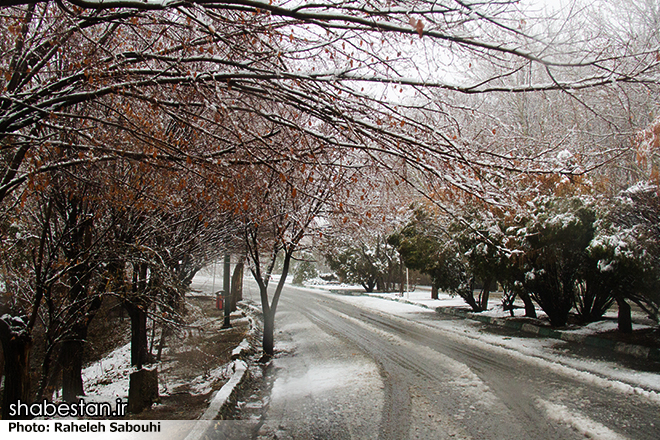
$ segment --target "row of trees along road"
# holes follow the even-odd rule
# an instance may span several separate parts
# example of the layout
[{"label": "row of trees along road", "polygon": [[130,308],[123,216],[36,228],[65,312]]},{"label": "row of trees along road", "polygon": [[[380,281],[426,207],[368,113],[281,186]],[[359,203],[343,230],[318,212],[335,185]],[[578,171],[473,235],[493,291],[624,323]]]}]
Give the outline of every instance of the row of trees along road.
[{"label": "row of trees along road", "polygon": [[[565,326],[573,307],[582,322],[592,322],[600,319],[613,303],[617,304],[619,312],[619,330],[631,333],[631,309],[627,301],[632,301],[657,322],[660,318],[660,275],[657,269],[658,258],[656,222],[658,211],[657,187],[637,186],[614,198],[596,198],[588,194],[540,196],[517,208],[502,209],[473,205],[451,218],[434,215],[430,207],[416,209],[413,217],[405,227],[389,237],[389,242],[399,250],[406,265],[431,276],[435,293],[440,288],[463,298],[476,313],[487,309],[489,291],[498,283],[503,287],[503,306],[511,308],[516,297],[522,298],[527,316],[537,318],[533,301],[545,312],[553,326]],[[478,298],[474,297],[475,281],[480,281],[482,288]]]},{"label": "row of trees along road", "polygon": [[[163,324],[163,335],[178,328],[186,285],[198,269],[229,249],[246,256],[260,288],[265,319],[264,353],[272,356],[274,317],[282,285],[269,292],[274,257],[284,254],[283,280],[295,251],[310,231],[321,236],[319,217],[359,223],[373,211],[363,212],[354,188],[384,190],[370,180],[388,170],[392,186],[409,184],[418,194],[442,206],[448,193],[465,193],[490,202],[501,196],[498,183],[532,173],[582,174],[628,152],[630,146],[619,141],[650,121],[657,82],[657,33],[628,35],[628,30],[591,17],[594,29],[583,25],[585,17],[550,15],[519,2],[391,1],[298,4],[274,1],[80,0],[8,0],[0,9],[0,212],[3,291],[0,314],[0,334],[4,358],[3,419],[12,402],[51,397],[53,370],[61,369],[65,400],[82,395],[81,360],[89,325],[111,300],[123,305],[131,317],[133,365],[148,364],[146,318]],[[585,129],[570,131],[567,116],[554,131],[528,117],[541,106],[586,122]],[[523,116],[515,128],[497,113],[504,101],[517,106]],[[556,165],[557,145],[576,150],[581,163]],[[624,126],[597,102],[630,110]],[[625,1],[619,3],[631,17],[647,17],[653,3],[639,14]],[[595,9],[573,8],[587,15]],[[562,113],[553,102],[573,111]],[[30,365],[38,365],[32,381]],[[634,29],[650,29],[647,22]]]}]

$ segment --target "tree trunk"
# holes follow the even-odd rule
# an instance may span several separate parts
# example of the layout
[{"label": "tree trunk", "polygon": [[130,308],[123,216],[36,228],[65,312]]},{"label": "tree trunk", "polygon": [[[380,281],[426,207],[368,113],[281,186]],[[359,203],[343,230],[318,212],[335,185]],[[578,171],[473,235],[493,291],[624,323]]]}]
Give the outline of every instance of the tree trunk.
[{"label": "tree trunk", "polygon": [[156,368],[152,369],[141,369],[130,374],[129,379],[128,411],[131,413],[138,413],[149,407],[159,399],[158,386],[158,372]]},{"label": "tree trunk", "polygon": [[470,281],[469,289],[464,290],[458,293],[472,309],[472,311],[478,313],[483,311],[480,305],[477,301],[474,296],[474,281],[475,283],[474,276]]},{"label": "tree trunk", "polygon": [[78,397],[84,395],[82,375],[82,365],[83,343],[82,339],[71,339],[63,342],[61,351],[62,379],[62,397],[65,402],[76,402]]},{"label": "tree trunk", "polygon": [[437,300],[438,298],[439,293],[438,290],[439,290],[436,284],[434,283],[432,283],[431,290],[431,299],[433,299]]},{"label": "tree trunk", "polygon": [[129,302],[125,302],[124,306],[128,313],[131,320],[131,365],[139,369],[144,365],[150,363],[148,352],[147,321],[147,312],[140,306]]},{"label": "tree trunk", "polygon": [[228,329],[232,328],[230,319],[231,311],[231,292],[223,290],[223,322],[222,329]]},{"label": "tree trunk", "polygon": [[268,313],[264,313],[263,317],[264,321],[263,338],[263,349],[265,357],[266,358],[274,356],[274,311],[270,309]]},{"label": "tree trunk", "polygon": [[156,358],[156,361],[159,362],[161,361],[163,348],[164,348],[167,337],[169,336],[170,330],[168,326],[164,325],[161,332],[161,336],[159,342]]},{"label": "tree trunk", "polygon": [[85,343],[87,339],[89,324],[100,308],[102,300],[100,296],[96,296],[91,303],[89,309],[85,310],[81,308],[76,315],[77,322],[73,325],[70,336],[63,341],[60,358],[62,367],[62,395],[64,400],[68,402],[73,402],[77,401],[77,396],[84,396],[84,388],[82,376],[82,360]]},{"label": "tree trunk", "polygon": [[483,310],[487,310],[488,308],[488,303],[489,295],[491,288],[492,280],[487,278],[484,282],[482,290],[480,296],[480,300],[479,304],[481,309]]},{"label": "tree trunk", "polygon": [[518,294],[524,304],[525,308],[525,317],[533,318],[537,318],[536,310],[533,302],[531,298],[527,292],[521,289],[521,290]]},{"label": "tree trunk", "polygon": [[366,282],[361,283],[363,287],[367,293],[372,293],[376,285],[376,281],[375,279],[371,279]]},{"label": "tree trunk", "polygon": [[138,371],[130,375],[129,384],[129,396],[128,403],[130,412],[137,413],[150,406],[158,397],[158,379],[157,370],[147,370],[142,368],[146,364],[151,363],[151,358],[148,351],[147,322],[147,314],[143,306],[126,301],[123,306],[127,311],[131,320],[131,365],[135,367]]},{"label": "tree trunk", "polygon": [[483,310],[477,302],[472,293],[470,293],[462,296],[466,303],[471,307],[473,312],[477,312],[478,313],[483,311]]},{"label": "tree trunk", "polygon": [[236,264],[232,277],[231,282],[231,295],[232,301],[231,306],[231,310],[234,311],[237,309],[237,302],[243,299],[243,282],[244,264],[242,261]]},{"label": "tree trunk", "polygon": [[261,360],[265,361],[271,358],[274,353],[274,324],[275,316],[280,297],[289,272],[291,256],[294,250],[294,246],[286,251],[285,255],[280,279],[274,292],[272,302],[268,305],[268,299],[267,286],[261,282],[260,287],[260,291],[264,323],[263,338],[263,347],[264,355]]},{"label": "tree trunk", "polygon": [[618,294],[615,297],[618,307],[618,330],[622,333],[632,333],[632,327],[631,308],[622,295]]},{"label": "tree trunk", "polygon": [[231,309],[232,305],[232,301],[230,279],[230,257],[227,253],[224,258],[223,277],[223,296],[224,294],[223,302],[224,320],[222,328],[225,329],[232,328],[230,320]]},{"label": "tree trunk", "polygon": [[[41,375],[37,392],[37,400],[48,399],[46,400],[51,400],[51,395],[46,396],[46,389],[48,388],[51,371],[50,368],[50,363],[51,361],[49,353],[46,353],[42,364]],[[2,362],[0,358],[0,365]]]},{"label": "tree trunk", "polygon": [[[2,350],[0,348],[0,372],[2,372],[2,375],[0,375],[0,382],[2,382],[2,380],[4,377],[4,364],[5,366],[4,359],[4,355]],[[1,348],[1,344],[0,346]]]},{"label": "tree trunk", "polygon": [[10,415],[10,405],[20,401],[27,404],[31,403],[30,392],[29,356],[32,343],[32,340],[28,333],[24,333],[16,334],[11,332],[5,322],[0,319],[0,336],[2,340],[2,344],[4,359],[4,390],[2,404],[2,420],[15,419],[30,419],[31,417],[27,415]]}]

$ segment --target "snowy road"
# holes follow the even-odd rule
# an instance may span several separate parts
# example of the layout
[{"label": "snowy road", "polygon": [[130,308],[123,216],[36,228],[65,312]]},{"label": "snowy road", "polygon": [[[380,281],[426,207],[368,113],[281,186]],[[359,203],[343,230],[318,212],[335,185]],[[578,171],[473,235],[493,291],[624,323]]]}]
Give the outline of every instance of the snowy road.
[{"label": "snowy road", "polygon": [[648,391],[534,356],[468,335],[458,321],[452,321],[420,308],[373,298],[341,296],[288,287],[283,294],[276,320],[276,349],[286,351],[274,360],[275,379],[260,438],[377,439],[455,439],[577,439],[586,437],[608,439],[660,439],[660,399],[657,392]]}]

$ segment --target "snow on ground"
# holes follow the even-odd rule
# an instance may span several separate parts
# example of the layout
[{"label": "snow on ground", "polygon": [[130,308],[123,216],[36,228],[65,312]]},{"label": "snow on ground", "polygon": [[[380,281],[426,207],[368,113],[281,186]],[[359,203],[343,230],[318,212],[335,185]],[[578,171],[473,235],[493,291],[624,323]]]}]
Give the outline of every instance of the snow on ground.
[{"label": "snow on ground", "polygon": [[[341,293],[382,298],[402,303],[410,303],[434,310],[439,307],[451,307],[469,310],[469,307],[462,298],[439,292],[437,300],[431,298],[430,288],[426,286],[417,286],[414,291],[404,292],[402,296],[398,293],[364,293],[364,289],[359,286],[343,284],[321,284],[308,287],[320,290]],[[617,328],[616,319],[617,315],[616,310],[610,310],[603,316],[609,320],[596,322],[568,330],[572,333],[588,335]],[[491,293],[491,298],[489,302],[490,308],[485,311],[478,313],[483,316],[498,317],[511,317],[510,312],[503,309],[499,301],[500,297],[498,293]],[[515,303],[514,316],[519,317],[525,316],[524,304],[518,299]],[[633,322],[633,330],[651,327],[648,323]],[[545,318],[546,314],[541,310],[537,308],[537,315],[539,319]],[[645,315],[638,314],[632,318],[645,322]]]},{"label": "snow on ground", "polygon": [[[85,391],[87,401],[110,402],[114,404],[117,398],[127,399],[128,395],[130,374],[135,371],[130,362],[131,352],[130,342],[117,348],[101,359],[84,368],[82,374]],[[183,388],[192,395],[201,395],[211,392],[214,384],[221,380],[227,380],[231,375],[231,363],[218,366],[191,380],[182,381],[177,375],[174,363],[179,361],[168,360],[154,365],[159,369],[159,395],[167,395]],[[195,321],[188,325],[186,331],[193,332],[206,328],[211,320],[218,321],[219,318],[206,318],[194,304],[188,304],[189,315]],[[236,325],[244,321],[250,322],[249,336],[256,331],[256,326],[252,323],[253,319],[249,316],[241,316],[232,314],[232,322]],[[187,353],[200,349],[184,342],[176,348],[178,352]],[[165,347],[162,354],[166,356],[170,351],[170,347]],[[194,278],[201,286],[205,283],[204,279]],[[238,348],[244,347],[249,344],[244,339]]]},{"label": "snow on ground", "polygon": [[448,378],[448,382],[460,389],[467,396],[478,402],[486,407],[495,406],[498,402],[497,398],[487,385],[471,370],[470,366],[456,360],[446,355],[432,350],[428,350],[418,345],[391,333],[368,324],[361,320],[336,312],[344,319],[350,321],[355,325],[363,327],[389,341],[393,345],[401,347],[405,346],[410,352],[415,352],[417,358],[424,358],[431,359],[431,363],[435,365],[441,365],[443,370]]},{"label": "snow on ground", "polygon": [[222,268],[220,265],[214,272],[212,268],[204,268],[195,275],[191,283],[190,290],[187,294],[187,296],[193,296],[202,295],[204,296],[213,295],[221,290],[223,282]]},{"label": "snow on ground", "polygon": [[604,440],[621,440],[626,439],[605,426],[586,417],[562,405],[552,403],[538,398],[538,404],[546,410],[548,417],[558,422],[569,424],[578,432],[589,438]]},{"label": "snow on ground", "polygon": [[[545,367],[580,380],[615,389],[625,394],[640,394],[660,403],[660,374],[632,370],[614,363],[574,357],[561,354],[561,348],[566,342],[554,339],[538,337],[506,337],[482,332],[483,324],[469,320],[426,320],[420,325],[429,325],[448,335],[470,338],[484,345],[484,349],[505,349],[510,351],[512,356],[524,358],[528,361],[540,363]],[[395,294],[378,294],[363,295],[357,286],[319,285],[305,289],[324,294],[359,307],[402,318],[422,312],[434,313],[436,307],[467,307],[461,299],[440,293],[438,300],[430,299],[430,291],[421,289],[404,293],[403,298]],[[99,361],[84,369],[83,375],[87,400],[114,402],[117,397],[126,399],[128,394],[129,374],[133,371],[130,366],[130,343],[118,348]],[[205,393],[210,390],[213,382],[228,375],[223,365],[190,383],[192,392]],[[571,331],[585,335],[611,329],[617,324],[612,321],[601,321]],[[343,369],[330,368],[315,372],[306,379],[312,380],[315,376],[317,382],[321,378],[328,384],[336,383],[335,372]],[[195,278],[194,290],[205,293],[212,291],[212,275],[204,274]],[[292,341],[276,340],[276,349],[286,351],[293,350]],[[175,389],[179,384],[162,377],[162,392]],[[486,312],[491,316],[510,316],[496,306]],[[296,389],[295,383],[289,383],[282,391]],[[329,291],[343,290],[343,296]],[[546,406],[549,411],[560,411]],[[635,328],[641,328],[643,324],[637,324]],[[298,380],[306,380],[305,375]]]},{"label": "snow on ground", "polygon": [[452,298],[450,295],[439,293],[439,298],[436,300],[431,298],[431,294],[430,289],[419,288],[410,292],[405,292],[401,297],[399,294],[387,293],[373,293],[368,295],[403,302],[408,301],[418,305],[422,305],[434,310],[438,307],[467,307],[462,298],[456,296]]},{"label": "snow on ground", "polygon": [[[355,352],[346,357],[341,353],[335,350],[343,345],[338,343],[336,337],[320,330],[315,324],[296,315],[283,313],[278,316],[280,322],[277,328],[278,334],[293,335],[293,339],[280,337],[275,339],[275,351],[295,353],[295,357],[304,357],[304,369],[298,374],[287,372],[286,377],[276,381],[273,386],[272,393],[272,399],[290,398],[301,393],[309,393],[311,389],[316,394],[321,395],[329,391],[353,387],[358,382],[365,380],[369,381],[373,380],[380,381],[380,376],[377,367],[372,360],[366,358],[362,359]],[[272,361],[275,368],[286,367],[290,360],[285,357],[277,357]],[[318,350],[319,345],[328,349]],[[365,388],[359,385],[358,389]]]},{"label": "snow on ground", "polygon": [[133,371],[130,364],[130,342],[110,352],[107,356],[85,368],[82,374],[86,397],[89,400],[113,402],[117,398],[126,399],[128,395],[129,375]]},{"label": "snow on ground", "polygon": [[[128,397],[129,383],[129,375],[136,370],[130,364],[130,343],[116,349],[100,360],[85,368],[82,373],[86,396],[85,401],[108,402],[114,404],[118,397],[125,401]],[[157,364],[159,371],[159,395],[164,395],[183,387],[192,395],[201,395],[211,392],[215,383],[220,380],[224,380],[230,377],[232,373],[230,369],[231,364],[221,365],[183,384],[177,377],[166,373],[161,364]]]},{"label": "snow on ground", "polygon": [[[469,307],[463,299],[458,296],[453,296],[439,291],[438,299],[431,299],[430,286],[417,286],[414,290],[405,292],[402,295],[398,293],[365,293],[362,286],[343,284],[319,283],[306,286],[318,290],[353,295],[377,297],[404,303],[411,303],[434,310],[439,307],[455,307],[469,310]],[[501,293],[491,292],[491,297],[489,303],[490,308],[479,315],[497,317],[511,317],[510,312],[503,310],[500,301]],[[607,321],[600,321],[571,331],[582,332],[591,334],[596,332],[609,330],[617,326]],[[525,314],[524,305],[518,298],[514,305],[518,307],[514,311],[514,316],[521,317]],[[616,319],[617,314],[615,309],[611,309],[605,314],[605,318]],[[546,318],[546,314],[541,310],[537,308],[537,314],[540,319]],[[646,324],[633,323],[635,329],[650,327]],[[638,314],[634,318],[643,319],[646,315]]]},{"label": "snow on ground", "polygon": [[[87,401],[112,402],[117,398],[127,399],[128,395],[130,374],[136,371],[130,364],[130,342],[123,346],[116,349],[105,357],[85,368],[82,374],[85,391]],[[226,365],[222,365],[197,378],[192,381],[184,383],[177,381],[175,377],[163,373],[159,374],[159,395],[166,395],[170,392],[185,385],[191,395],[205,394],[211,391],[213,385],[217,380],[226,379],[231,373]],[[162,364],[156,364],[159,370],[163,369]],[[167,347],[162,352],[167,353]]]},{"label": "snow on ground", "polygon": [[[510,355],[551,369],[556,372],[582,381],[617,390],[624,394],[640,394],[660,404],[660,374],[640,371],[626,368],[616,363],[569,356],[561,353],[562,348],[567,342],[551,338],[504,336],[482,332],[483,324],[479,322],[470,320],[415,320],[422,325],[431,326],[441,331],[448,337],[467,337],[482,344],[484,350],[503,349],[509,350]],[[420,290],[405,292],[402,298],[394,294],[361,294],[358,287],[328,285],[305,288],[357,306],[404,319],[411,314],[418,314],[427,310],[433,314],[436,307],[467,307],[461,298],[453,298],[445,294],[440,294],[438,300],[430,300],[430,290]],[[600,322],[571,331],[585,335],[611,328],[612,323]],[[491,310],[493,316],[510,316],[500,308],[500,312]],[[331,293],[330,289],[335,292],[341,290],[344,294]],[[637,324],[635,328],[646,327],[642,324]]]}]

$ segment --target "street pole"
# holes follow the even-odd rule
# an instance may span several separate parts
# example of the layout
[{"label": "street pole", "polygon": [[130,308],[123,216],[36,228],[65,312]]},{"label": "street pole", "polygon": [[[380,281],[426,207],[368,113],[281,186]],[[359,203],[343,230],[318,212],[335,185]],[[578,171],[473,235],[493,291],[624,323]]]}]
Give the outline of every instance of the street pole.
[{"label": "street pole", "polygon": [[406,298],[409,299],[409,291],[410,293],[409,286],[409,271],[407,267],[406,268]]},{"label": "street pole", "polygon": [[214,259],[213,264],[213,273],[212,290],[212,294],[215,295],[215,285],[216,267],[216,262]]}]

